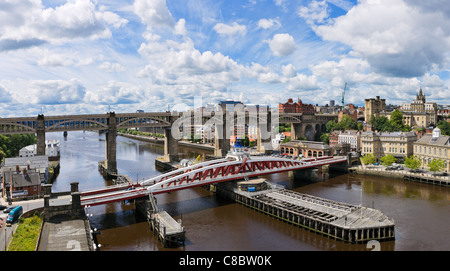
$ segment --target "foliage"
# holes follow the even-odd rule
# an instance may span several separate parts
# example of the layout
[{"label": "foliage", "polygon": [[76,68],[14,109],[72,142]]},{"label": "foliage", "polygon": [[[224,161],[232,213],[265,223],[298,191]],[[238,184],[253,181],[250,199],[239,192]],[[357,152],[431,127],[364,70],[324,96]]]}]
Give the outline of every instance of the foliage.
[{"label": "foliage", "polygon": [[126,133],[134,135],[140,135],[153,137],[160,138],[164,138],[164,134],[154,133],[143,132],[135,130],[120,129],[116,130],[121,133]]},{"label": "foliage", "polygon": [[413,154],[412,156],[405,158],[404,165],[412,170],[414,170],[418,169],[421,165],[421,160],[415,156]]},{"label": "foliage", "polygon": [[361,158],[361,162],[365,165],[375,164],[376,163],[376,159],[374,155],[369,153],[370,154],[367,154],[362,157]]},{"label": "foliage", "polygon": [[325,142],[323,143],[329,144],[329,136],[331,136],[327,133],[323,133],[325,134],[321,134],[320,137],[320,141]]},{"label": "foliage", "polygon": [[344,130],[342,131],[349,130],[355,130],[359,128],[358,125],[358,123],[348,115],[344,115],[341,119],[341,121],[339,122],[335,121],[337,120],[329,121],[326,125],[326,130],[328,133],[334,130]]},{"label": "foliage", "polygon": [[15,134],[11,135],[0,135],[0,162],[5,158],[14,157],[18,155],[20,149],[26,146],[35,144],[36,142],[36,136],[33,134]]},{"label": "foliage", "polygon": [[291,141],[291,137],[286,137],[283,141],[282,143],[286,143]]},{"label": "foliage", "polygon": [[440,171],[441,171],[445,168],[445,164],[444,160],[440,159],[433,159],[432,161],[428,163],[429,170],[433,172]]},{"label": "foliage", "polygon": [[385,156],[380,159],[382,164],[382,165],[386,166],[390,166],[398,160],[393,156],[389,154]]},{"label": "foliage", "polygon": [[450,122],[445,121],[441,120],[440,120],[437,127],[440,129],[442,134],[445,135],[450,136]]},{"label": "foliage", "polygon": [[8,248],[8,251],[34,251],[36,246],[37,240],[40,232],[40,228],[42,223],[42,219],[37,213],[31,217],[19,220],[19,224],[11,242]]},{"label": "foliage", "polygon": [[402,112],[397,109],[391,114],[391,119],[389,120],[388,118],[384,116],[380,116],[376,118],[372,119],[371,117],[371,121],[373,121],[373,129],[382,132],[388,131],[391,132],[400,131],[407,132],[411,131],[411,127],[408,125],[404,125],[403,122],[403,116]]}]

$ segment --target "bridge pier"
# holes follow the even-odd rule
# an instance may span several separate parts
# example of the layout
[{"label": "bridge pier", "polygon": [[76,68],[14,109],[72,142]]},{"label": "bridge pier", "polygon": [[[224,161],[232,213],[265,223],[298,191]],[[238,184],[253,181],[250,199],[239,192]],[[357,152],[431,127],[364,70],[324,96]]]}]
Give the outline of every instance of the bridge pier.
[{"label": "bridge pier", "polygon": [[221,120],[222,121],[217,121],[215,124],[215,143],[214,156],[218,157],[222,157],[226,156],[226,155],[230,149],[230,128],[227,124],[227,117],[226,119],[227,112],[223,110],[223,114]]},{"label": "bridge pier", "polygon": [[45,140],[45,123],[44,116],[45,115],[41,114],[39,116],[38,114],[37,121],[38,125],[36,131],[37,136],[36,147],[37,147],[36,151],[36,155],[45,155],[45,147],[46,149]]},{"label": "bridge pier", "polygon": [[107,120],[108,129],[106,133],[105,134],[105,150],[106,156],[105,163],[106,171],[110,174],[117,174],[117,170],[116,149],[116,144],[117,128],[116,117],[114,112],[110,112],[108,117]]},{"label": "bridge pier", "polygon": [[271,116],[271,112],[269,111],[266,116],[268,116],[267,117],[266,121],[262,121],[259,117],[258,119],[257,130],[257,151],[261,153],[270,153],[273,149],[272,150],[271,135],[272,131]]},{"label": "bridge pier", "polygon": [[178,152],[178,141],[173,137],[172,132],[172,127],[168,127],[164,129],[164,137],[165,135],[164,144],[164,158],[165,162],[179,161]]}]

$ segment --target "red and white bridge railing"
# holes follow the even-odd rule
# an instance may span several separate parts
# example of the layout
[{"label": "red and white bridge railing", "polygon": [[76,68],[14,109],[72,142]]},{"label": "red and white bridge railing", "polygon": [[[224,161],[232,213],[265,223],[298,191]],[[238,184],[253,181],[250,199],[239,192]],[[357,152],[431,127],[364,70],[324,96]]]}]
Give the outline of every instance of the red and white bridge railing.
[{"label": "red and white bridge railing", "polygon": [[146,188],[153,194],[158,194],[198,186],[227,181],[270,174],[316,167],[330,164],[346,162],[347,157],[323,157],[315,159],[295,160],[271,157],[253,157],[242,161],[230,161],[206,166],[196,169],[171,177]]},{"label": "red and white bridge railing", "polygon": [[180,190],[198,186],[227,181],[242,179],[245,177],[253,177],[270,174],[316,167],[330,164],[346,162],[347,157],[323,157],[310,159],[294,160],[284,158],[268,157],[253,157],[240,161],[230,161],[227,159],[220,159],[201,163],[163,174],[144,181],[138,184],[124,185],[82,192],[81,202],[82,206],[103,204],[113,202],[133,199],[146,196],[151,193],[157,194]]}]

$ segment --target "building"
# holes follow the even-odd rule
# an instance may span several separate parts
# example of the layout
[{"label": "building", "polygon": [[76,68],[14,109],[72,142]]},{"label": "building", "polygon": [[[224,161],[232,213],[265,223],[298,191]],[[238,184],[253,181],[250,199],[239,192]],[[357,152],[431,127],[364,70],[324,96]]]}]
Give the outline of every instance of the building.
[{"label": "building", "polygon": [[29,172],[36,171],[39,175],[40,181],[43,183],[47,183],[49,176],[49,159],[47,155],[43,156],[21,157],[5,158],[2,164],[1,173],[5,180],[4,172],[16,172],[25,170]]},{"label": "building", "polygon": [[432,102],[426,102],[426,97],[423,93],[421,87],[419,91],[420,92],[416,95],[416,99],[410,103],[403,103],[401,107],[401,111],[403,114],[403,123],[412,127],[421,127],[423,128],[436,125],[437,124],[438,108],[437,104]]},{"label": "building", "polygon": [[276,135],[275,134],[275,138],[272,138],[272,146],[274,150],[280,150],[280,146],[285,139],[286,137],[284,133],[280,133]]},{"label": "building", "polygon": [[346,143],[350,144],[350,150],[353,151],[357,151],[360,149],[361,139],[361,134],[359,131],[353,130],[346,130],[348,131],[343,131],[338,134],[338,143],[343,144],[341,143]]},{"label": "building", "polygon": [[413,155],[413,145],[416,140],[417,142],[417,135],[413,132],[383,132],[379,133],[372,131],[366,131],[361,134],[361,155],[363,156],[367,154],[373,154],[377,160],[389,154],[395,157],[400,160],[402,160],[406,157]]},{"label": "building", "polygon": [[[45,143],[46,146],[45,151],[45,155],[48,156],[48,157],[50,161],[54,161],[59,160],[60,156],[60,144],[59,140],[46,140]],[[30,145],[23,148],[19,150],[19,157],[32,157],[36,155],[37,154],[36,145],[35,143],[34,145]]]},{"label": "building", "polygon": [[377,117],[381,114],[380,113],[386,110],[386,100],[384,99],[380,99],[380,96],[376,96],[376,99],[371,98],[369,99],[365,99],[365,108],[364,115],[365,121],[367,124],[370,120],[371,116]]},{"label": "building", "polygon": [[426,134],[421,137],[418,141],[414,143],[414,155],[419,158],[422,162],[422,166],[427,167],[428,163],[435,159],[442,159],[445,164],[444,172],[450,172],[450,136],[441,135],[440,129],[436,127],[431,134]]},{"label": "building", "polygon": [[293,98],[289,98],[287,102],[283,104],[279,102],[278,108],[278,112],[281,113],[298,113],[309,114],[313,114],[315,113],[315,109],[313,105],[311,104],[304,104],[299,98],[297,102],[293,102]]},{"label": "building", "polygon": [[40,174],[35,170],[30,170],[24,169],[21,171],[18,166],[15,171],[8,171],[4,172],[3,176],[2,191],[2,195],[7,201],[11,201],[23,199],[28,199],[39,198],[41,190],[41,185]]},{"label": "building", "polygon": [[298,156],[306,158],[316,157],[329,156],[333,155],[333,149],[328,145],[322,142],[313,141],[299,140],[292,140],[286,143],[282,143],[280,147],[280,152],[285,153],[292,156]]}]

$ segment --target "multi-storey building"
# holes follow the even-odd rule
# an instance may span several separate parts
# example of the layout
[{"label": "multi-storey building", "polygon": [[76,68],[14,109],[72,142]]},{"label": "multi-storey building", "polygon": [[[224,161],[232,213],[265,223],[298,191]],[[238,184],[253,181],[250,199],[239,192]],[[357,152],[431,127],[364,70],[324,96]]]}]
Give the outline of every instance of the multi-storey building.
[{"label": "multi-storey building", "polygon": [[361,134],[359,131],[353,130],[342,131],[338,136],[338,143],[346,143],[350,144],[350,147],[351,151],[356,151],[360,149],[361,139]]},{"label": "multi-storey building", "polygon": [[450,173],[450,136],[446,136],[442,135],[440,129],[436,127],[431,134],[426,134],[421,137],[418,141],[414,143],[414,155],[419,158],[422,162],[422,166],[427,167],[429,162],[430,162],[434,159],[442,159],[445,164],[445,171]]},{"label": "multi-storey building", "polygon": [[420,127],[425,128],[437,124],[437,116],[438,108],[436,103],[430,102],[426,102],[426,97],[423,93],[421,87],[419,91],[420,92],[416,95],[416,99],[410,103],[402,103],[401,110],[403,114],[403,123],[412,127]]},{"label": "multi-storey building", "polygon": [[289,98],[287,102],[283,104],[279,102],[278,108],[278,112],[281,113],[297,113],[310,114],[314,114],[315,110],[313,105],[311,104],[304,104],[299,98],[297,102],[293,102],[293,98]]},{"label": "multi-storey building", "polygon": [[383,132],[379,133],[372,131],[368,131],[361,134],[361,154],[363,155],[371,153],[379,160],[380,158],[389,154],[395,157],[400,160],[402,160],[406,157],[413,155],[413,145],[417,138],[416,134],[413,132]]}]

